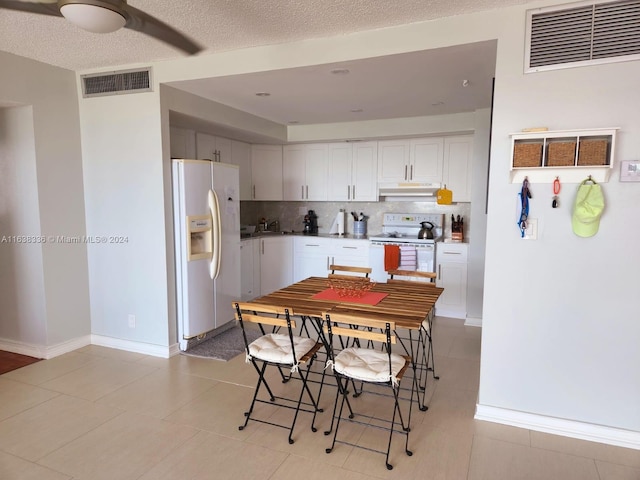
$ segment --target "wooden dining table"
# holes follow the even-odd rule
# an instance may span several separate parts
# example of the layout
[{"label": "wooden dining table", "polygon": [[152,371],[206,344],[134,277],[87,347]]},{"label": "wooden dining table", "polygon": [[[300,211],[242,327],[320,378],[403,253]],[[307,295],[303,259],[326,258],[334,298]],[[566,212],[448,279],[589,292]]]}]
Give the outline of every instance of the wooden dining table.
[{"label": "wooden dining table", "polygon": [[[314,318],[314,327],[322,338],[323,313],[338,313],[359,315],[383,321],[394,320],[396,329],[408,329],[410,341],[401,343],[406,352],[412,359],[412,368],[415,376],[420,367],[426,372],[427,366],[421,362],[422,358],[414,348],[412,333],[420,329],[424,320],[428,318],[435,306],[436,302],[444,289],[431,284],[416,282],[375,283],[369,291],[382,298],[374,304],[360,303],[358,298],[340,298],[334,295],[330,299],[314,297],[328,292],[329,280],[323,277],[310,277],[291,285],[263,296],[253,299],[251,303],[291,308],[294,316]],[[425,391],[416,397],[420,410],[426,410],[425,399]]]},{"label": "wooden dining table", "polygon": [[436,302],[444,289],[426,283],[422,284],[417,282],[407,283],[376,283],[369,292],[386,294],[376,305],[358,303],[358,299],[350,298],[322,299],[312,298],[329,288],[328,279],[323,277],[310,277],[301,281],[263,296],[253,299],[253,303],[292,308],[295,315],[318,318],[322,317],[323,312],[334,312],[359,314],[382,320],[392,317],[396,324],[396,328],[405,328],[411,330],[418,330],[421,326],[423,320],[428,317],[434,308]]}]

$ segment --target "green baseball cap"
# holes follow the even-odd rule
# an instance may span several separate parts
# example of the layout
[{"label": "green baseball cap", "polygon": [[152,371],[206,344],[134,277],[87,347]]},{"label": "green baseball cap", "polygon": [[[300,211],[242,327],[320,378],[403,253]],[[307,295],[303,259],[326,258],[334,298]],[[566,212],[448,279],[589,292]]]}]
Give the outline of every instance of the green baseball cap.
[{"label": "green baseball cap", "polygon": [[595,183],[587,183],[593,180],[586,180],[578,187],[572,219],[573,232],[580,237],[590,237],[594,235],[598,232],[600,219],[604,209],[604,199],[601,186]]}]

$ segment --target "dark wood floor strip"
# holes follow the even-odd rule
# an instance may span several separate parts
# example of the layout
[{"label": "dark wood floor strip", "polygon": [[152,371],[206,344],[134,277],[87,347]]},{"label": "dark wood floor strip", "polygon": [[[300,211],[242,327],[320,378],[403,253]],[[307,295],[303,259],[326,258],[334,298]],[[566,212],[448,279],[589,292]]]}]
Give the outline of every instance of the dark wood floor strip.
[{"label": "dark wood floor strip", "polygon": [[40,361],[40,359],[24,355],[4,351],[0,351],[0,375],[34,363]]}]

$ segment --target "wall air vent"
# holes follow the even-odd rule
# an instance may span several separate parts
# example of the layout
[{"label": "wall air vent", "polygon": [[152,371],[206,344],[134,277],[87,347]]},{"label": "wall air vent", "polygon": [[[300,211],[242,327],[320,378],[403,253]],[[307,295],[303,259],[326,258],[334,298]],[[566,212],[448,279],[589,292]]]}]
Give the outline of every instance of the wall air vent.
[{"label": "wall air vent", "polygon": [[584,2],[572,4],[572,8],[552,7],[529,10],[527,14],[527,42],[525,54],[525,73],[598,64],[635,60],[640,59],[640,0]]},{"label": "wall air vent", "polygon": [[83,98],[91,97],[135,93],[151,91],[151,68],[149,68],[111,72],[104,72],[96,74],[81,75],[83,93]]}]

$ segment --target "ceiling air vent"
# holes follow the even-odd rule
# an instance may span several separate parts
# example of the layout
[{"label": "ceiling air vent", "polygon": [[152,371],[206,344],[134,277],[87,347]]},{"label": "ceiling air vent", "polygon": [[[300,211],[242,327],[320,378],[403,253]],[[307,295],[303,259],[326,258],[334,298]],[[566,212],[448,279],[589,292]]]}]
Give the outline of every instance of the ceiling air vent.
[{"label": "ceiling air vent", "polygon": [[83,98],[91,97],[144,92],[152,90],[151,85],[151,68],[138,69],[114,72],[104,72],[97,74],[81,75],[83,91]]},{"label": "ceiling air vent", "polygon": [[636,60],[640,59],[640,0],[625,0],[606,2],[580,2],[571,8],[551,7],[531,10],[527,11],[527,43],[525,57],[525,73],[606,63]]}]

